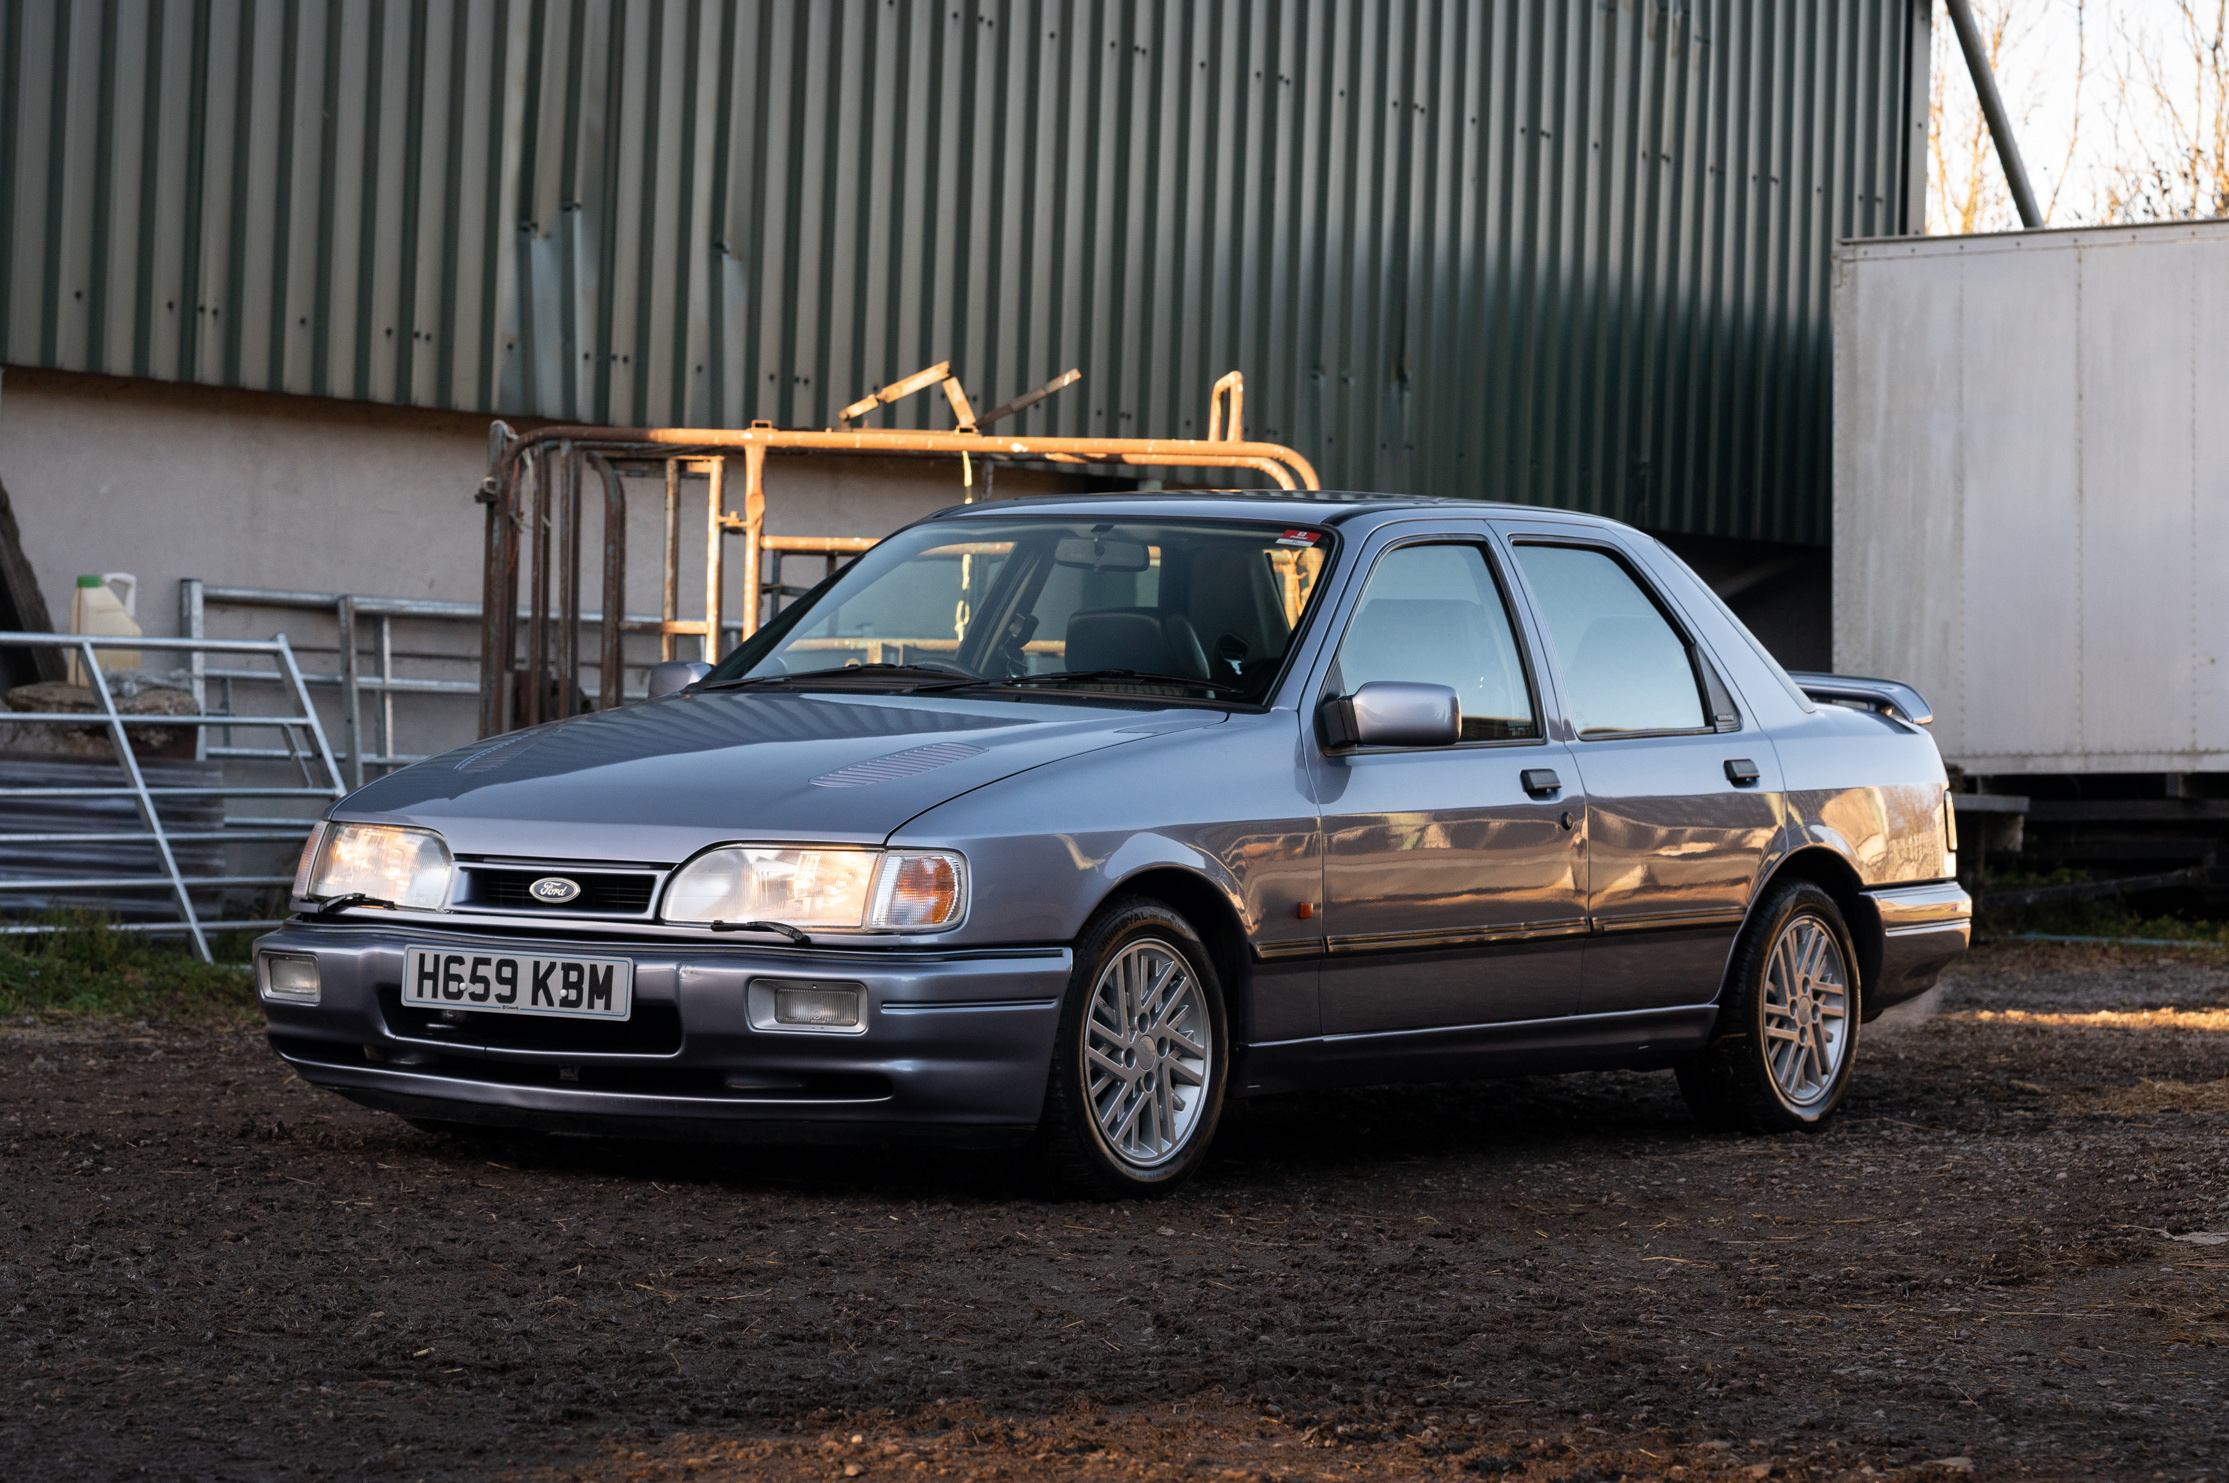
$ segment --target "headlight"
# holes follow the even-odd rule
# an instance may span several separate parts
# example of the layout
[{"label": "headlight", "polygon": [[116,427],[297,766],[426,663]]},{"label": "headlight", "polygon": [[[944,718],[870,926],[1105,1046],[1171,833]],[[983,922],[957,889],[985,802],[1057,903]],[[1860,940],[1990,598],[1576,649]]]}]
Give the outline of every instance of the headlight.
[{"label": "headlight", "polygon": [[767,846],[726,846],[707,852],[680,869],[668,887],[662,919],[677,924],[773,921],[802,929],[890,931],[936,931],[960,921],[966,910],[965,861],[947,852],[888,852],[851,848],[786,848]]},{"label": "headlight", "polygon": [[452,870],[451,855],[441,837],[429,830],[346,823],[325,825],[321,849],[303,873],[310,877],[309,889],[298,894],[326,899],[357,893],[399,906],[429,909],[442,908],[447,898]]}]

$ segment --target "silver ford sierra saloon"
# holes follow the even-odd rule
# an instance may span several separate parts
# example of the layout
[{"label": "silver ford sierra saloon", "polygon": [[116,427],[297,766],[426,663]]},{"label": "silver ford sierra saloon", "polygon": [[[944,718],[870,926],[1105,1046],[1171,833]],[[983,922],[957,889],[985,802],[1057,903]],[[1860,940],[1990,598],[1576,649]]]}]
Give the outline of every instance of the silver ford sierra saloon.
[{"label": "silver ford sierra saloon", "polygon": [[385,776],[334,806],[303,851],[289,921],[255,947],[270,1043],[308,1081],[429,1128],[788,1140],[927,1138],[1026,1145],[1068,1183],[1120,1194],[1170,1190],[1202,1162],[1228,1100],[1348,1084],[1668,1067],[1706,1125],[1769,1130],[1817,1128],[1846,1097],[1863,1022],[1926,989],[1967,946],[1972,903],[1956,882],[1953,822],[1923,700],[1895,682],[1786,673],[1707,587],[1660,542],[1613,521],[1533,508],[1419,498],[1160,494],[1017,500],[948,509],[896,533],[783,611],[714,667],[661,665],[649,701],[494,738]]}]

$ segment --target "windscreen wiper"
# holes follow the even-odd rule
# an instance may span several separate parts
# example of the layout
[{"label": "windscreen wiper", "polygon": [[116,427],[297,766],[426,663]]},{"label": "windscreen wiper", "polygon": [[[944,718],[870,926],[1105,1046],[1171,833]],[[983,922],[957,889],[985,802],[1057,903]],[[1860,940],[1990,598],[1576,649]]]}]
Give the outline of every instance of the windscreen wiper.
[{"label": "windscreen wiper", "polygon": [[332,918],[342,911],[361,906],[394,909],[394,901],[373,897],[363,892],[351,892],[330,897],[317,904],[307,915],[312,920],[326,920]]},{"label": "windscreen wiper", "polygon": [[1204,678],[1171,675],[1120,668],[1103,668],[1079,671],[1062,671],[1012,677],[996,681],[979,682],[1007,686],[1021,686],[1077,681],[1116,681],[1139,684],[1180,685],[1226,694],[1245,695],[1246,687]]},{"label": "windscreen wiper", "polygon": [[701,691],[724,690],[824,681],[855,676],[875,680],[918,676],[920,680],[909,685],[908,689],[951,688],[979,685],[986,682],[977,677],[916,665],[881,663],[870,663],[790,673],[749,676],[714,682],[698,682],[693,688]]}]

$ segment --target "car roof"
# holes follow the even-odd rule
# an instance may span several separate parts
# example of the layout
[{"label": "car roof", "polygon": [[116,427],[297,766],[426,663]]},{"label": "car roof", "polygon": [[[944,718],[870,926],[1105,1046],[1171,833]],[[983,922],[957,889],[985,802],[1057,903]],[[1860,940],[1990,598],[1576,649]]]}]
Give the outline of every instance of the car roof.
[{"label": "car roof", "polygon": [[1408,515],[1437,514],[1519,519],[1549,519],[1604,528],[1629,528],[1606,517],[1557,508],[1445,497],[1333,490],[1329,491],[1170,491],[1033,495],[949,507],[927,517],[931,520],[1002,519],[1027,516],[1180,519],[1241,518],[1289,522],[1293,524],[1367,529]]}]

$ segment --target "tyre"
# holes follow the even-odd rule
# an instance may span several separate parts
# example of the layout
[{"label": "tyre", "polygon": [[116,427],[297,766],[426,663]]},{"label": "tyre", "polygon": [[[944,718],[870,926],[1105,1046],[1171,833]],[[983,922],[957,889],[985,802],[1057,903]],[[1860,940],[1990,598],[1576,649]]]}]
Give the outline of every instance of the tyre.
[{"label": "tyre", "polygon": [[1853,943],[1837,903],[1820,887],[1800,880],[1777,887],[1754,916],[1735,948],[1711,1041],[1703,1053],[1677,1070],[1679,1085],[1691,1109],[1707,1126],[1763,1132],[1816,1131],[1833,1115],[1846,1097],[1859,1035],[1860,988]]},{"label": "tyre", "polygon": [[1079,938],[1074,969],[1060,1015],[1039,1138],[1039,1156],[1059,1192],[1124,1196],[1163,1195],[1180,1185],[1203,1162],[1223,1109],[1229,1058],[1227,1019],[1220,983],[1201,938],[1181,916],[1158,902],[1130,898],[1104,907]]}]

